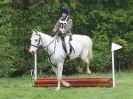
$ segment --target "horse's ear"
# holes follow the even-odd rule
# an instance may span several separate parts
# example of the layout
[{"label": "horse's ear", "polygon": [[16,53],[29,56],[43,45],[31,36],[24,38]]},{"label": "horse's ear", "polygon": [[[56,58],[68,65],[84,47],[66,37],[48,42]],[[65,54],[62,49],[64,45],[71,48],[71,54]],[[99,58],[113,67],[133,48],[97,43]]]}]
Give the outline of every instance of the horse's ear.
[{"label": "horse's ear", "polygon": [[32,31],[32,35],[36,34],[36,33],[33,29]]},{"label": "horse's ear", "polygon": [[32,35],[33,35],[36,34],[34,35],[38,34],[38,31],[35,29],[32,30]]}]

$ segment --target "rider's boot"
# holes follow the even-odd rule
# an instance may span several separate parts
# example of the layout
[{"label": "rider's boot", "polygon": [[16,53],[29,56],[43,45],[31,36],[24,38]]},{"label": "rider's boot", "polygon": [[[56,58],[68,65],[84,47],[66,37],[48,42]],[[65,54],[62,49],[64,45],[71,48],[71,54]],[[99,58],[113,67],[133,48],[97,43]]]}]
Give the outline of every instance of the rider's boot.
[{"label": "rider's boot", "polygon": [[66,55],[66,59],[70,59],[70,56],[67,52]]}]

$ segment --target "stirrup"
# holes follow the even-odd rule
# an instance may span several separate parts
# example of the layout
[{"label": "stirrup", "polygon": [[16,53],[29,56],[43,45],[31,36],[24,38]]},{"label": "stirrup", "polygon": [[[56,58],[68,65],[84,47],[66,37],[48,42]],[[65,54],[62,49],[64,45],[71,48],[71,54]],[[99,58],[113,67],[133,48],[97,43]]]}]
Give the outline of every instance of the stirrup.
[{"label": "stirrup", "polygon": [[70,57],[68,53],[66,53],[66,59],[70,59]]}]

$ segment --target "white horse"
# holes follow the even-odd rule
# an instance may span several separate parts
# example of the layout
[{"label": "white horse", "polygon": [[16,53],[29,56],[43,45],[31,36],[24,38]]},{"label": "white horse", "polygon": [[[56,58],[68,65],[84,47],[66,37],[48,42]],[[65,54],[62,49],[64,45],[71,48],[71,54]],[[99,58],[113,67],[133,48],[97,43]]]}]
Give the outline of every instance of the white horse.
[{"label": "white horse", "polygon": [[[65,52],[62,46],[62,42],[60,38],[56,36],[52,37],[44,33],[36,31],[33,31],[31,38],[31,45],[29,51],[29,52],[33,53],[40,47],[38,46],[43,46],[44,50],[45,50],[49,57],[49,61],[54,65],[53,68],[54,72],[56,73],[58,84],[56,88],[56,90],[60,90],[61,84],[62,82],[63,84],[63,85],[68,87],[71,85],[63,80],[62,79],[63,64],[64,64],[66,56]],[[70,41],[70,42],[74,49],[70,55],[70,59],[74,59],[78,57],[82,58],[80,59],[83,60],[86,64],[87,62],[87,70],[90,75],[91,73],[91,72],[89,68],[89,64],[90,60],[92,57],[92,43],[91,39],[87,36],[83,35],[78,35],[74,34],[73,36],[72,34],[72,41]],[[67,51],[69,52],[69,48],[70,48],[68,41],[69,41],[69,36],[66,36],[65,39]],[[54,67],[55,66],[57,67]]]}]

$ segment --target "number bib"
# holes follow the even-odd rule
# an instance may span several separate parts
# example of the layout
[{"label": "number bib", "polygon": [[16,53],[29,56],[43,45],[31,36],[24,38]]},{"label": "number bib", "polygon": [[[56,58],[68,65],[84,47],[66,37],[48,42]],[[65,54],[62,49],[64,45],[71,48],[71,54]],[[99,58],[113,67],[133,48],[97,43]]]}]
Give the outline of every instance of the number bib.
[{"label": "number bib", "polygon": [[65,20],[61,20],[62,18],[60,20],[60,24],[61,24],[59,29],[63,34],[64,32],[64,31],[67,25],[67,21],[69,17],[67,16]]}]

